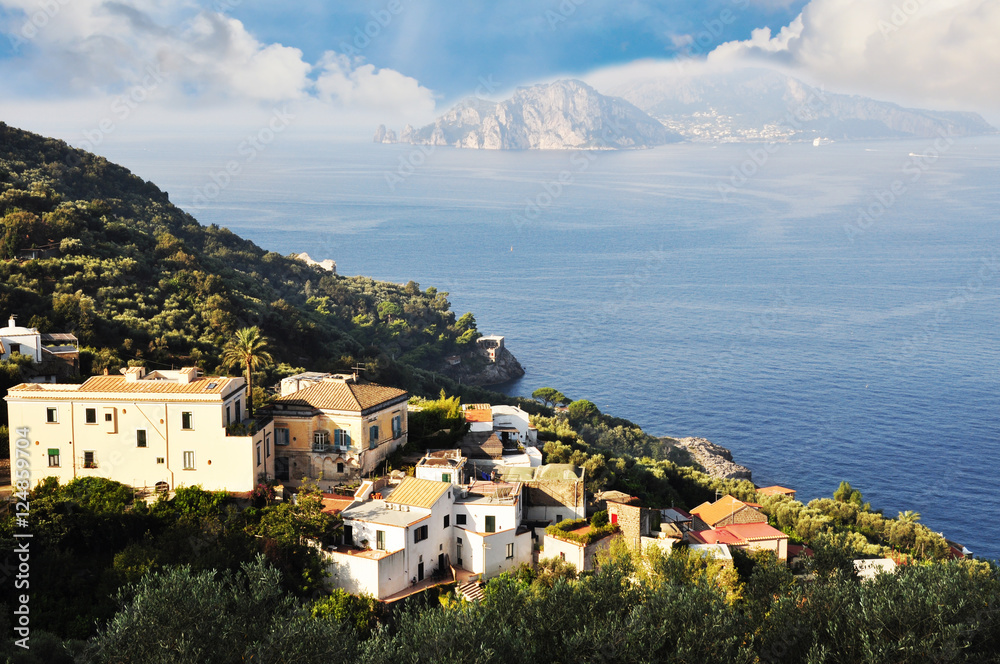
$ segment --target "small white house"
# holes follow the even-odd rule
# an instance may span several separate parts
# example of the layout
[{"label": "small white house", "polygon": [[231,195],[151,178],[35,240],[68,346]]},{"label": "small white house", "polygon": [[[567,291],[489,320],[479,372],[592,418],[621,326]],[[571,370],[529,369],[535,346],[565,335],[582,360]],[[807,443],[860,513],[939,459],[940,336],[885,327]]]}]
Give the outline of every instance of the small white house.
[{"label": "small white house", "polygon": [[462,484],[464,479],[466,459],[457,448],[452,450],[435,450],[427,452],[415,467],[415,474],[417,478],[435,481],[447,482],[456,485]]}]

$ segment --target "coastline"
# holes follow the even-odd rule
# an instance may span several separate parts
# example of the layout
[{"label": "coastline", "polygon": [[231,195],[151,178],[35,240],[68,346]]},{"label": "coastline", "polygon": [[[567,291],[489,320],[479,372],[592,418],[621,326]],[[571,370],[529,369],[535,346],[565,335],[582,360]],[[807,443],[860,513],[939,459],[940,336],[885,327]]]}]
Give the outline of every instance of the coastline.
[{"label": "coastline", "polygon": [[752,481],[752,471],[747,467],[734,462],[731,451],[706,439],[698,437],[685,437],[681,438],[663,437],[662,440],[667,440],[676,447],[685,450],[703,469],[710,477],[721,479],[743,479]]}]

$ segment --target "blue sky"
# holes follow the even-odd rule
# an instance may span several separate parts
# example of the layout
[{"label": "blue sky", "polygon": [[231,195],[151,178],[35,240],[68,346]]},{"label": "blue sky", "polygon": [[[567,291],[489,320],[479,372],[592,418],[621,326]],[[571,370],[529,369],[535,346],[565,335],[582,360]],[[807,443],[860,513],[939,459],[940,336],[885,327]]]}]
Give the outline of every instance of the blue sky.
[{"label": "blue sky", "polygon": [[597,81],[644,75],[674,58],[715,67],[772,66],[835,92],[855,93],[924,108],[979,111],[996,124],[1000,119],[1000,45],[1000,3],[995,0],[709,0],[705,2],[618,0],[512,0],[502,3],[399,0],[324,2],[309,0],[289,6],[263,0],[0,0],[0,120],[56,136],[79,135],[96,127],[128,127],[131,132],[254,123],[287,106],[319,126],[343,128],[426,123],[463,95],[475,94],[496,98],[517,86],[571,76]]},{"label": "blue sky", "polygon": [[[568,74],[579,75],[599,67],[646,58],[669,58],[680,50],[671,37],[702,32],[711,35],[714,45],[737,39],[749,39],[752,30],[766,25],[779,29],[796,17],[805,1],[770,8],[732,0],[650,2],[589,0],[565,0],[561,2],[518,1],[497,3],[423,2],[400,0],[398,14],[389,13],[387,2],[341,2],[332,7],[320,2],[300,3],[294,16],[272,1],[246,0],[230,12],[254,30],[262,40],[298,46],[308,60],[317,60],[324,51],[358,49],[369,62],[400,71],[447,98],[476,89],[480,77],[492,76],[506,86]],[[732,13],[725,22],[718,17],[725,9]],[[369,39],[364,31],[367,27],[375,36]]]}]

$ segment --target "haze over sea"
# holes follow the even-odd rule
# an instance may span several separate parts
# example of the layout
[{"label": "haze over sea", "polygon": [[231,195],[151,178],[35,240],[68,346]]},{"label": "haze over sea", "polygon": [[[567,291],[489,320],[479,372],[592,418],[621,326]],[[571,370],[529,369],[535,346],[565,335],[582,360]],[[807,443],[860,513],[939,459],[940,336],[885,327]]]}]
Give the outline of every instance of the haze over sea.
[{"label": "haze over sea", "polygon": [[[781,145],[768,154],[762,146],[682,144],[635,152],[496,152],[365,144],[334,144],[280,136],[250,162],[234,145],[112,145],[101,152],[170,192],[171,200],[207,224],[214,222],[281,254],[306,251],[315,259],[336,259],[339,272],[446,289],[456,312],[474,311],[482,333],[503,334],[528,375],[503,389],[519,396],[546,385],[595,402],[603,411],[631,419],[655,435],[702,436],[730,449],[760,485],[779,484],[797,489],[800,500],[829,495],[846,479],[889,516],[908,508],[922,513],[923,522],[985,557],[1000,558],[1000,499],[995,461],[1000,445],[1000,224],[1000,138],[895,141]],[[241,170],[219,191],[210,178],[233,160]],[[858,223],[859,209],[876,213]]]}]

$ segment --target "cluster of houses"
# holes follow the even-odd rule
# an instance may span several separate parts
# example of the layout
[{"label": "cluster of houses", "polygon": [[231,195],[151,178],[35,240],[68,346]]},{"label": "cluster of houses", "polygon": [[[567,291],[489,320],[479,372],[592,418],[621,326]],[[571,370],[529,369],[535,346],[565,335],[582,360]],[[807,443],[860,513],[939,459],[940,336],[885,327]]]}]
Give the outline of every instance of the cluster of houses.
[{"label": "cluster of houses", "polygon": [[[416,464],[413,476],[384,472],[387,457],[407,443],[408,394],[404,390],[363,382],[354,375],[308,372],[285,378],[269,407],[249,417],[244,378],[203,376],[198,369],[156,370],[130,366],[119,375],[94,376],[81,383],[28,382],[11,388],[6,397],[12,439],[27,440],[31,484],[52,476],[64,483],[79,477],[107,477],[149,491],[168,492],[187,485],[247,495],[261,481],[274,481],[293,493],[305,481],[317,482],[325,494],[324,509],[343,517],[343,542],[323,550],[333,586],[387,600],[438,580],[484,580],[543,557],[560,557],[581,570],[593,569],[595,557],[618,537],[642,551],[656,546],[668,552],[681,543],[710,557],[731,561],[731,548],[767,549],[784,561],[801,553],[801,547],[789,547],[787,535],[769,525],[757,505],[726,496],[689,510],[645,507],[623,492],[605,492],[587,500],[584,469],[568,464],[543,464],[537,433],[525,411],[511,406],[476,404],[464,407],[469,431],[454,449],[430,450]],[[570,532],[546,527],[579,519],[604,508],[615,528],[599,539],[580,537],[592,527],[584,521]],[[16,343],[9,327],[2,335],[5,350],[21,342],[21,350],[44,356],[40,338]],[[795,495],[791,489],[769,486],[759,492]]]}]

